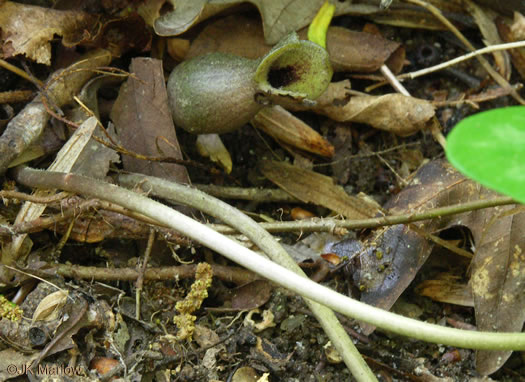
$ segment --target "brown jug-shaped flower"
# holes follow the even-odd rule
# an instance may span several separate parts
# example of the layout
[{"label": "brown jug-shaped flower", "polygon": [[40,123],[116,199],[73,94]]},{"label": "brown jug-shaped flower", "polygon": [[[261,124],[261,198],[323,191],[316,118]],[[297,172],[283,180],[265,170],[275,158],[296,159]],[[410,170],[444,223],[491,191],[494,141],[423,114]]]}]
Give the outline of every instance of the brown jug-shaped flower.
[{"label": "brown jug-shaped flower", "polygon": [[328,54],[324,48],[312,42],[300,40],[294,32],[285,38],[262,58],[253,60],[225,53],[213,53],[193,58],[178,65],[170,75],[167,86],[170,105],[176,126],[196,134],[226,133],[236,129],[246,124],[263,107],[271,103],[312,102],[324,92],[330,82],[333,73]]}]

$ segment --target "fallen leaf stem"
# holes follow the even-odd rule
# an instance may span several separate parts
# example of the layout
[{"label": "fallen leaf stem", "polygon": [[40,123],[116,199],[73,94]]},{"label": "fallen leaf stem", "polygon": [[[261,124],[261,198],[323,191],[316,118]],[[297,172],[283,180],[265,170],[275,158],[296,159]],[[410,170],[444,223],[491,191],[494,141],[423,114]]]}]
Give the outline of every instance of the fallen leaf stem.
[{"label": "fallen leaf stem", "polygon": [[472,51],[463,55],[436,65],[411,72],[402,74],[397,76],[397,80],[410,79],[414,79],[421,76],[430,74],[434,72],[438,71],[457,64],[475,57],[485,54],[503,50],[508,50],[517,48],[521,48],[525,47],[525,41],[516,41],[514,42],[504,43],[500,44],[490,45],[480,49]]},{"label": "fallen leaf stem", "polygon": [[[313,300],[345,315],[400,335],[435,343],[465,348],[489,350],[525,350],[525,333],[477,332],[455,329],[427,323],[401,316],[360,302],[329,289],[295,273],[263,257],[234,241],[229,239],[198,222],[160,203],[138,194],[115,185],[77,175],[37,170],[19,166],[13,173],[16,181],[29,187],[46,188],[60,188],[67,191],[80,193],[112,202],[141,213],[190,237],[231,260],[290,290],[308,299]],[[375,376],[366,374],[366,370],[355,364],[351,372],[360,371],[359,375],[353,375],[359,380],[374,380]]]},{"label": "fallen leaf stem", "polygon": [[[338,228],[353,229],[376,228],[389,225],[404,224],[425,220],[441,218],[447,216],[498,206],[513,204],[518,203],[510,197],[498,197],[489,199],[463,203],[439,208],[430,209],[420,213],[415,213],[385,216],[374,218],[350,220],[344,220],[332,218],[314,218],[306,220],[279,222],[266,222],[258,224],[268,232],[330,232]],[[234,234],[238,231],[231,227],[220,224],[211,224],[210,227],[224,234]]]},{"label": "fallen leaf stem", "polygon": [[223,199],[236,199],[263,202],[289,202],[302,203],[297,199],[285,191],[277,188],[258,188],[254,187],[250,188],[236,187],[225,187],[213,185],[199,184],[194,185],[194,187],[210,195]]},{"label": "fallen leaf stem", "polygon": [[[30,187],[47,188],[55,185],[63,189],[112,202],[134,211],[139,211],[146,216],[172,228],[245,267],[283,286],[281,278],[268,278],[273,272],[273,268],[277,267],[303,281],[298,283],[295,292],[302,290],[302,283],[307,282],[318,285],[308,279],[302,270],[275,239],[267,232],[260,228],[256,222],[231,206],[190,187],[166,181],[158,178],[142,176],[139,182],[147,188],[155,184],[155,190],[163,189],[169,198],[212,215],[225,219],[252,240],[260,249],[281,266],[263,257],[196,221],[162,204],[139,194],[111,184],[79,175],[37,170],[19,166],[14,172],[17,181]],[[314,301],[305,296],[305,302],[316,317],[354,377],[358,381],[377,381],[376,377],[364,360],[332,310],[322,304],[322,298]],[[260,266],[266,269],[263,273],[258,270]],[[120,175],[120,181],[127,175]]]},{"label": "fallen leaf stem", "polygon": [[[62,264],[58,264],[50,268],[43,270],[31,270],[31,274],[43,277],[48,277],[51,275],[58,275],[66,278],[105,281],[136,281],[140,275],[140,271],[135,268],[111,268]],[[144,271],[143,276],[144,280],[169,280],[193,278],[195,275],[195,269],[196,265],[181,265],[179,266],[153,267],[149,267]],[[221,280],[239,285],[245,284],[260,279],[256,274],[243,268],[213,264],[212,267],[214,275]]]},{"label": "fallen leaf stem", "polygon": [[[464,44],[466,48],[472,52],[474,52],[475,48],[470,42],[443,14],[437,7],[423,0],[402,0],[408,3],[416,4],[426,9],[430,12],[440,21]],[[483,56],[477,55],[476,58],[483,67],[496,83],[497,83],[502,87],[508,90],[512,97],[521,104],[525,106],[525,101],[508,82],[508,81],[497,72]],[[465,0],[467,8],[471,4],[469,0]]]}]

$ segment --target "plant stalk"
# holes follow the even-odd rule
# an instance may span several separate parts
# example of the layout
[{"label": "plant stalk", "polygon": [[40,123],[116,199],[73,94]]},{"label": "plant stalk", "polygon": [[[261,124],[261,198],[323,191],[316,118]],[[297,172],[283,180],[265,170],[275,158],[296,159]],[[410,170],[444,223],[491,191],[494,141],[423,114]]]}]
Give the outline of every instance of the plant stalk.
[{"label": "plant stalk", "polygon": [[111,184],[77,175],[52,172],[20,167],[15,170],[14,175],[16,181],[29,187],[46,188],[60,188],[67,191],[83,194],[109,201],[138,212],[173,228],[237,263],[284,287],[289,289],[306,298],[311,299],[349,317],[366,322],[387,331],[408,337],[434,343],[464,348],[484,350],[525,350],[525,333],[502,332],[477,332],[445,327],[408,318],[365,304],[331,290],[278,265],[192,219],[160,203],[133,192]]}]

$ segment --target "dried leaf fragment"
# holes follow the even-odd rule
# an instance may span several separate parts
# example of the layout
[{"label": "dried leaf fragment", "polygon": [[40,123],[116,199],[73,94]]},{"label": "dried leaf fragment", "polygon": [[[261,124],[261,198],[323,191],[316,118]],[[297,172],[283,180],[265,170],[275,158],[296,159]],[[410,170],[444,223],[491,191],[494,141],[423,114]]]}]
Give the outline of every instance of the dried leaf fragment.
[{"label": "dried leaf fragment", "polygon": [[260,164],[260,169],[267,178],[298,199],[306,203],[312,203],[324,206],[350,219],[360,219],[374,216],[378,212],[376,207],[354,196],[348,195],[341,186],[335,185],[332,178],[309,170],[302,169],[287,163],[274,161],[262,161]]},{"label": "dried leaf fragment", "polygon": [[[484,214],[481,227],[471,227],[471,231],[475,229],[482,230],[477,236],[481,238],[476,241],[477,251],[472,263],[472,273],[470,282],[474,299],[477,326],[479,330],[491,331],[520,332],[525,321],[525,294],[522,289],[525,282],[525,254],[523,250],[525,246],[525,212],[511,211],[512,207],[499,207],[490,215]],[[477,351],[476,356],[476,368],[479,373],[485,375],[491,374],[498,370],[511,355],[512,351]]]},{"label": "dried leaf fragment", "polygon": [[[405,53],[400,51],[400,44],[373,34],[351,30],[340,27],[329,27],[327,35],[327,48],[334,71],[357,72],[375,72],[394,55],[400,55],[392,69],[396,74],[401,68]],[[262,23],[256,19],[236,15],[223,18],[210,23],[203,30],[192,43],[187,56],[189,58],[213,52],[219,52],[228,53],[252,59],[260,58],[272,48],[264,40]],[[304,29],[298,32],[300,39],[307,39],[307,30]]]},{"label": "dried leaf fragment", "polygon": [[[19,156],[30,144],[34,143],[41,134],[49,118],[47,111],[42,102],[42,98],[38,95],[33,101],[26,105],[24,109],[17,114],[9,123],[0,138],[0,174],[4,173],[13,159]],[[46,88],[48,93],[52,98],[55,104],[60,107],[72,101],[74,95],[79,92],[82,86],[88,79],[92,77],[97,67],[108,65],[111,60],[111,54],[107,51],[101,49],[97,49],[86,54],[78,61],[65,69],[59,70],[52,74],[46,83]]]},{"label": "dried leaf fragment", "polygon": [[[51,171],[66,172],[70,171],[78,156],[85,146],[89,141],[96,126],[97,122],[95,117],[89,117],[74,133],[58,153],[55,159],[48,169]],[[2,261],[5,264],[11,264],[15,261],[22,255],[21,251],[22,245],[27,238],[27,234],[22,234],[18,235],[13,235],[11,243],[4,247]],[[47,205],[26,201],[16,216],[15,224],[20,224],[23,222],[31,221],[39,217],[44,211]],[[53,195],[57,191],[53,190],[38,190],[34,194],[41,197]],[[2,278],[10,274],[5,267],[0,274]]]},{"label": "dried leaf fragment", "polygon": [[[522,288],[525,283],[525,213],[521,207],[511,205],[473,211],[411,224],[407,226],[398,225],[377,231],[358,249],[360,260],[360,270],[354,273],[354,280],[358,286],[363,286],[361,300],[388,310],[413,279],[430,253],[432,245],[426,238],[429,234],[454,226],[464,226],[470,229],[476,249],[470,268],[471,272],[470,280],[478,329],[484,331],[520,332],[525,321],[525,295]],[[431,161],[419,170],[411,184],[387,203],[384,207],[392,214],[417,213],[432,208],[496,197],[496,193],[461,175],[445,160]],[[476,363],[478,372],[485,375],[490,374],[498,370],[510,355],[511,351],[478,351]]]},{"label": "dried leaf fragment", "polygon": [[63,307],[66,301],[68,296],[68,292],[63,290],[59,290],[55,292],[48,295],[43,299],[41,301],[35,310],[33,314],[32,321],[36,321],[43,320],[49,321],[57,318],[61,308]]},{"label": "dried leaf fragment", "polygon": [[332,157],[334,154],[334,147],[318,133],[301,120],[280,106],[277,105],[263,109],[255,115],[251,122],[254,126],[264,131],[279,141],[287,144],[299,149],[326,157]]},{"label": "dried leaf fragment", "polygon": [[[327,49],[329,53],[332,65],[335,72],[360,72],[367,73],[374,72],[380,69],[381,65],[385,64],[391,56],[399,50],[400,44],[377,35],[369,33],[350,30],[346,28],[334,26],[328,29],[327,38]],[[401,63],[392,69],[395,74],[401,70],[404,56],[404,49],[401,53],[402,59],[395,61]]]},{"label": "dried leaf fragment", "polygon": [[[465,3],[465,7],[470,13],[472,17],[478,26],[481,33],[482,33],[484,42],[487,46],[492,45],[501,44],[502,40],[498,33],[497,27],[494,21],[496,18],[496,13],[493,11],[483,7],[478,6],[474,1],[468,0]],[[509,54],[505,51],[497,51],[492,53],[497,68],[499,72],[507,81],[510,79],[511,71]]]},{"label": "dried leaf fragment", "polygon": [[340,122],[356,122],[370,125],[375,128],[391,132],[401,136],[409,136],[424,128],[435,114],[435,107],[428,101],[395,93],[378,96],[363,95],[351,96],[348,92],[350,85],[348,79],[340,82],[330,84],[328,88],[316,101],[315,106],[293,105],[285,105],[292,110],[310,110]]},{"label": "dried leaf fragment", "polygon": [[[308,25],[314,17],[325,0],[314,0],[306,2],[298,2],[294,0],[247,0],[257,8],[263,21],[265,42],[272,45],[291,32],[296,31]],[[208,2],[204,0],[181,2],[169,1],[175,4],[175,9],[157,19],[155,23],[155,30],[157,34],[164,36],[174,36],[182,33],[194,25],[227,8],[243,3],[243,1],[235,0],[217,0]],[[362,11],[366,9],[371,10],[377,7],[368,7],[361,5],[356,6],[349,2],[336,2],[335,16],[341,15],[357,9]]]},{"label": "dried leaf fragment", "polygon": [[[525,18],[520,12],[515,12],[513,21],[509,26],[506,20],[499,18],[496,21],[499,34],[504,42],[516,42],[525,39]],[[525,48],[518,48],[516,49],[512,49],[508,51],[511,57],[514,66],[522,78],[525,78]]]},{"label": "dried leaf fragment", "polygon": [[[143,155],[171,157],[178,159],[183,159],[168,106],[167,95],[161,61],[147,58],[134,58],[130,69],[136,77],[130,77],[121,89],[111,112],[111,117],[115,125],[120,140],[123,146],[129,150]],[[125,170],[159,177],[165,179],[183,183],[189,183],[189,177],[185,167],[171,163],[150,162],[126,155],[124,155],[122,160]]]},{"label": "dried leaf fragment", "polygon": [[256,280],[255,281],[245,284],[234,289],[232,299],[232,308],[239,310],[250,310],[258,308],[266,303],[270,297],[273,287],[267,280]]},{"label": "dried leaf fragment", "polygon": [[2,49],[5,57],[10,57],[21,54],[38,63],[51,65],[51,47],[50,42],[55,34],[63,37],[62,42],[65,46],[72,47],[90,35],[91,30],[96,24],[97,18],[89,14],[78,11],[64,11],[17,3],[7,1],[0,5],[0,28],[2,32]]},{"label": "dried leaf fragment", "polygon": [[473,307],[474,305],[471,289],[467,284],[461,283],[458,276],[446,273],[438,275],[434,280],[426,280],[417,286],[416,292],[421,295],[431,298],[436,301],[458,305]]},{"label": "dried leaf fragment", "polygon": [[231,173],[233,165],[231,157],[229,152],[223,143],[219,135],[217,134],[199,134],[196,141],[196,147],[200,155],[207,158],[210,158],[211,161],[217,163],[224,169],[227,174]]}]

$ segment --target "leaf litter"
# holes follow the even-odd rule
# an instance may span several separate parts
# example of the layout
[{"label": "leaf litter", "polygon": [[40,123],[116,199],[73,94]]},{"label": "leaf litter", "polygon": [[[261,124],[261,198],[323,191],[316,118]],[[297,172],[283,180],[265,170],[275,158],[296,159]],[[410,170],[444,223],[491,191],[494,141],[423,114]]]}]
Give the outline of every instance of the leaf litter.
[{"label": "leaf litter", "polygon": [[[117,132],[96,130],[93,137],[115,143],[107,148],[91,139],[74,170],[101,179],[116,171],[132,171],[186,183],[197,182],[219,186],[268,187],[271,181],[307,206],[306,222],[335,215],[353,220],[408,213],[498,196],[456,173],[446,161],[439,159],[441,152],[427,132],[436,117],[446,129],[474,108],[510,93],[508,89],[492,87],[466,88],[443,76],[412,85],[413,98],[380,89],[365,95],[362,80],[373,77],[385,63],[395,74],[418,65],[422,50],[415,50],[402,26],[443,29],[430,13],[397,4],[388,12],[367,4],[337,2],[336,15],[352,13],[328,31],[328,49],[337,74],[334,82],[315,105],[288,105],[272,117],[285,132],[269,133],[266,125],[272,109],[265,109],[252,122],[265,133],[248,128],[221,137],[231,161],[229,177],[210,165],[185,167],[183,157],[196,159],[195,138],[173,127],[166,99],[164,70],[169,71],[176,63],[165,55],[145,25],[153,26],[160,36],[182,34],[176,59],[218,50],[258,58],[283,36],[308,25],[323,1],[301,6],[296,2],[252,2],[251,13],[231,1],[176,2],[174,10],[163,14],[162,1],[150,1],[130,15],[118,14],[118,5],[101,4],[97,12],[75,9],[53,9],[6,2],[1,2],[2,58],[54,66],[44,70],[31,65],[41,80],[49,79],[43,90],[47,98],[37,97],[8,124],[0,139],[2,172],[47,130],[67,137],[71,135],[54,117],[50,127],[48,110],[82,124],[87,117],[76,119],[67,107],[93,72],[107,69],[109,50],[128,78],[96,85],[86,104],[106,127],[112,120]],[[37,293],[45,284],[18,273],[3,272],[9,295],[23,307],[26,319],[36,313],[38,327],[1,320],[0,333],[16,350],[2,350],[2,359],[21,364],[33,361],[49,366],[52,353],[63,365],[69,362],[68,350],[80,352],[77,363],[88,381],[92,367],[106,378],[127,372],[126,378],[143,379],[152,374],[159,380],[173,370],[187,380],[225,379],[245,372],[248,378],[304,377],[317,375],[325,380],[345,380],[349,375],[299,298],[263,280],[235,286],[227,275],[237,270],[202,247],[177,240],[174,232],[154,227],[152,222],[118,208],[72,197],[59,202],[46,200],[47,212],[57,223],[43,225],[48,215],[22,222],[13,220],[13,204],[2,207],[2,224],[9,227],[2,236],[3,250],[11,244],[11,232],[25,224],[33,225],[17,265],[56,282],[70,297],[52,290]],[[337,230],[314,245],[293,234],[281,235],[287,249],[298,252],[297,260],[315,279],[375,306],[407,312],[460,325],[460,320],[472,321],[468,313],[448,304],[443,309],[446,314],[412,291],[442,244],[448,260],[472,252],[471,262],[464,256],[454,272],[428,279],[415,291],[437,300],[474,307],[476,329],[486,331],[521,331],[525,320],[523,233],[523,209],[515,204],[419,222],[347,233]],[[398,351],[388,348],[386,337],[366,324],[348,323],[362,332],[360,350],[370,358],[389,363],[385,353],[393,355],[399,369],[375,365],[385,376],[417,380],[449,375],[456,380],[473,380],[472,352],[451,349],[442,355],[432,346],[415,350],[400,341]],[[216,276],[201,310],[195,311],[194,342],[178,343],[174,322],[176,303],[187,298],[193,272],[169,275],[145,271],[150,264],[159,270],[174,263],[201,261],[210,262]],[[506,9],[469,2],[469,6],[436,1],[460,27],[478,27],[489,42],[521,40],[523,15],[509,17]],[[236,205],[248,213],[274,222],[298,218],[292,202],[248,203]],[[499,379],[505,362],[512,356],[510,351],[477,351],[475,358],[477,373]],[[513,68],[505,52],[494,57],[502,77],[513,78],[512,68],[523,74],[522,50],[510,51]],[[354,16],[398,27],[376,27],[384,36],[346,28]],[[466,227],[473,238],[462,248],[438,236],[456,227]],[[450,57],[462,51],[442,35],[420,33],[418,44],[446,45]],[[107,281],[103,272],[116,273],[131,268],[145,284]],[[54,274],[56,263],[72,262],[74,289]],[[465,63],[461,70],[477,77],[486,77],[477,66]],[[40,160],[29,164],[46,168],[53,158],[41,149]],[[51,74],[60,61],[73,63],[71,72]],[[106,281],[105,285],[79,280],[88,265],[91,279]],[[139,156],[173,158],[167,163],[140,161]],[[101,59],[84,61],[78,52],[99,53]],[[20,126],[33,127],[28,140],[17,135]],[[244,360],[245,367],[234,370],[228,366]],[[25,285],[38,284],[25,298]],[[226,8],[235,14],[227,16],[215,13]],[[427,288],[433,280],[441,295]],[[445,287],[455,288],[459,295],[443,292]],[[138,51],[160,59],[136,57]],[[243,310],[252,310],[242,326]],[[17,16],[23,27],[12,27]],[[362,74],[349,81],[349,72]],[[140,365],[135,369],[124,369],[122,365]],[[72,219],[59,222],[63,213]],[[336,262],[333,252],[345,257]],[[7,82],[6,89],[21,87]],[[250,320],[262,328],[257,332]]]}]

